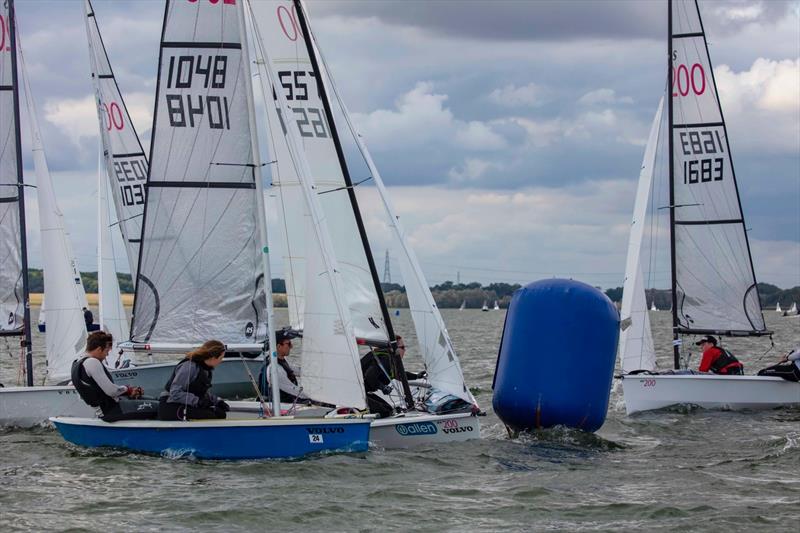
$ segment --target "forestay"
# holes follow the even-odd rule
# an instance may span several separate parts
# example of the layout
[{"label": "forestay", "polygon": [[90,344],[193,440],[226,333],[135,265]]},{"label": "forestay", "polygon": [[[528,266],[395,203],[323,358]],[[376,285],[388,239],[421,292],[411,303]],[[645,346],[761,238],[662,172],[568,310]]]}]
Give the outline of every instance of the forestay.
[{"label": "forestay", "polygon": [[131,335],[134,342],[198,344],[212,337],[229,344],[248,344],[262,342],[266,326],[266,307],[257,218],[257,199],[252,142],[249,74],[242,48],[243,44],[237,2],[199,2],[175,1],[166,4],[159,65],[153,135],[134,312]]},{"label": "forestay", "polygon": [[655,369],[656,359],[647,306],[642,267],[642,246],[648,202],[655,172],[657,147],[662,125],[664,99],[661,98],[650,132],[638,183],[628,246],[622,304],[620,316],[622,330],[620,334],[619,353],[622,368],[625,373],[641,369],[650,370]]},{"label": "forestay", "polygon": [[766,329],[762,315],[726,130],[696,0],[673,0],[671,4],[671,95],[670,118],[672,148],[675,270],[674,274],[677,326],[681,332],[717,331],[722,332],[762,332]]},{"label": "forestay", "polygon": [[69,379],[71,362],[84,350],[86,339],[86,327],[82,310],[87,305],[85,292],[67,231],[63,214],[58,207],[45,155],[35,106],[21,51],[20,52],[20,71],[25,91],[32,144],[33,161],[37,180],[37,192],[42,250],[47,250],[42,255],[45,294],[47,299],[47,331],[46,338],[47,378],[51,383]]},{"label": "forestay", "polygon": [[10,38],[8,3],[4,2],[0,4],[0,333],[20,332],[23,326],[24,303],[19,200],[19,188],[18,183],[20,172],[17,162],[17,152],[19,145],[18,134],[19,130],[15,114],[15,93],[12,58],[12,49]]},{"label": "forestay", "polygon": [[115,206],[118,223],[125,245],[130,268],[134,280],[138,261],[140,239],[145,198],[145,184],[148,166],[145,154],[121,94],[108,58],[90,0],[85,0],[85,18],[93,83],[95,91],[102,143],[104,150],[105,166],[109,179]]},{"label": "forestay", "polygon": [[[347,169],[339,158],[311,62],[310,55],[293,3],[287,0],[252,2],[255,20],[277,76],[276,84],[289,104],[319,198],[342,276],[345,296],[354,324],[355,336],[375,341],[388,341],[388,334],[375,282],[356,219],[357,213],[345,175]],[[292,326],[303,329],[304,301],[310,288],[305,285],[305,269],[311,250],[303,235],[307,232],[308,215],[299,189],[297,171],[288,156],[285,137],[279,134],[286,131],[286,118],[279,107],[267,105],[268,119],[271,126],[271,149],[276,161],[272,167],[273,188],[276,192],[282,221],[281,232],[286,242],[285,271]],[[271,86],[266,90],[276,96]]]}]

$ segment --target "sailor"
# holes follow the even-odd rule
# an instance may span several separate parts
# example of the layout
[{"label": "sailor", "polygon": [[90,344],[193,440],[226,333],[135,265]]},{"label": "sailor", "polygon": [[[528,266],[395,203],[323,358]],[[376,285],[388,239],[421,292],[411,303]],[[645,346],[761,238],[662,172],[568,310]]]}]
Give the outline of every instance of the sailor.
[{"label": "sailor", "polygon": [[[289,330],[280,330],[275,332],[278,367],[277,371],[281,402],[292,403],[298,400],[305,401],[310,399],[302,392],[302,388],[299,384],[296,372],[289,363],[287,358],[290,354],[293,345],[291,340],[297,336],[296,332]],[[267,371],[266,380],[263,369],[259,379],[260,384],[266,384],[271,386],[271,373]],[[269,357],[266,365],[270,364]],[[268,389],[265,394],[269,395]]]},{"label": "sailor", "polygon": [[82,307],[85,322],[87,329],[94,324],[92,311],[87,308],[88,307]]},{"label": "sailor", "polygon": [[210,392],[212,384],[213,370],[223,361],[225,354],[225,347],[222,342],[215,340],[208,340],[200,347],[186,354],[185,358],[178,363],[159,398],[158,419],[163,420],[215,419],[224,419],[230,408],[228,404]]},{"label": "sailor", "polygon": [[82,399],[90,406],[99,408],[102,413],[101,418],[108,422],[124,420],[151,419],[155,418],[156,412],[155,402],[144,400],[136,400],[143,395],[142,387],[133,387],[126,385],[115,385],[109,371],[103,363],[113,346],[113,336],[103,331],[96,331],[88,335],[85,355],[73,362],[71,370],[72,382]]},{"label": "sailor", "polygon": [[716,374],[727,375],[743,375],[743,365],[729,351],[717,346],[717,339],[710,335],[701,338],[696,344],[703,350],[702,359],[699,368],[699,372],[712,372]]},{"label": "sailor", "polygon": [[[361,358],[361,366],[364,380],[367,403],[370,411],[382,417],[392,416],[394,410],[391,405],[375,393],[379,390],[385,395],[391,394],[393,390],[391,384],[394,375],[390,352],[384,348],[375,347]],[[396,336],[396,352],[402,360],[406,350],[405,341],[401,336]],[[417,373],[405,372],[406,379],[424,379],[427,375],[426,371]]]},{"label": "sailor", "polygon": [[800,382],[800,344],[791,351],[782,357],[778,363],[763,369],[758,372],[758,376],[769,376],[780,377],[786,380],[794,382]]}]

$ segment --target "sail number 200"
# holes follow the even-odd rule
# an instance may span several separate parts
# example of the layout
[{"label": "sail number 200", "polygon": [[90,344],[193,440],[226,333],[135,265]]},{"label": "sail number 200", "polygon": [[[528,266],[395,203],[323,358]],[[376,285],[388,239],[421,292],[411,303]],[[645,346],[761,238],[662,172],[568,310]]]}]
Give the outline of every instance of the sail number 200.
[{"label": "sail number 200", "polygon": [[[724,149],[718,131],[709,131],[698,131],[680,132],[679,137],[681,149],[684,156],[695,156],[724,154]],[[724,157],[706,157],[697,159],[688,159],[683,161],[683,178],[684,184],[692,184],[723,180],[724,172]]]}]

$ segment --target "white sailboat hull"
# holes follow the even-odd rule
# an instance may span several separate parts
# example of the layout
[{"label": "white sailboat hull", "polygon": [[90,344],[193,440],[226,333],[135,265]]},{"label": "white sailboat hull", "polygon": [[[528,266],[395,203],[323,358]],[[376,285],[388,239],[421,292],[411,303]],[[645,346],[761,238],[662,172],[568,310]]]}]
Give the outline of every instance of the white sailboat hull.
[{"label": "white sailboat hull", "polygon": [[469,413],[438,415],[423,413],[410,412],[397,417],[379,419],[372,422],[370,440],[373,445],[386,449],[401,449],[424,445],[432,445],[446,443],[459,442],[480,438],[480,422],[478,417]]},{"label": "white sailboat hull", "polygon": [[56,416],[93,417],[96,410],[84,403],[74,388],[70,386],[14,387],[0,388],[0,427],[21,427],[26,428],[48,424],[48,417]]},{"label": "white sailboat hull", "polygon": [[800,406],[800,384],[774,377],[749,376],[693,375],[644,375],[622,376],[622,386],[627,414],[660,409],[677,405],[689,405],[709,409],[739,410],[748,409],[767,409],[785,406]]}]

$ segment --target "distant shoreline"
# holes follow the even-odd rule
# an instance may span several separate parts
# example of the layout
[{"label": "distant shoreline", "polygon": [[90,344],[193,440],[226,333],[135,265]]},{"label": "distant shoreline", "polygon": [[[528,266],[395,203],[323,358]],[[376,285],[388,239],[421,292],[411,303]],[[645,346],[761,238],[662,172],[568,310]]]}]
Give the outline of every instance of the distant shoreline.
[{"label": "distant shoreline", "polygon": [[[287,307],[287,299],[285,294],[279,293],[273,293],[273,300],[275,307]],[[34,306],[41,306],[44,297],[43,293],[30,293],[30,304]],[[128,307],[133,307],[134,294],[123,293],[121,295],[123,306]],[[99,303],[98,298],[98,294],[94,293],[86,293],[88,305],[96,307]]]}]

